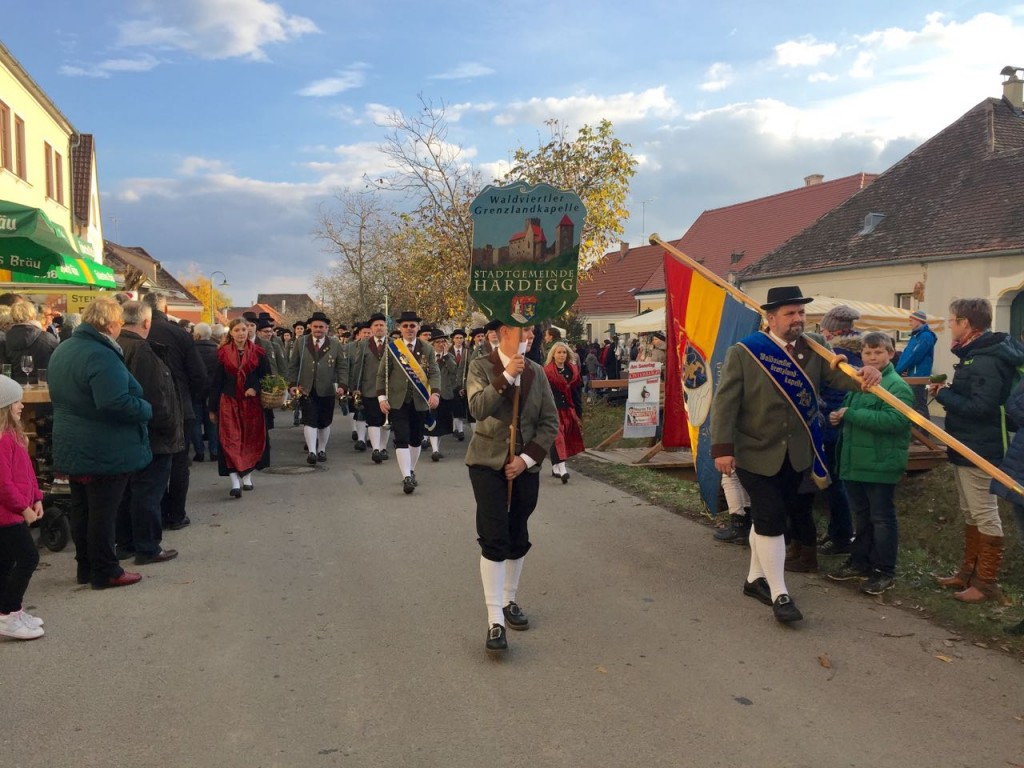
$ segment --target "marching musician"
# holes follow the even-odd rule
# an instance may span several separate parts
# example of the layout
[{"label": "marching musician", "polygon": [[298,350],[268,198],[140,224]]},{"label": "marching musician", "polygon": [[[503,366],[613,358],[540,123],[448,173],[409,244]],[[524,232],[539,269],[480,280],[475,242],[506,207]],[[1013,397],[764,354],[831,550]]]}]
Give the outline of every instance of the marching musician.
[{"label": "marching musician", "polygon": [[[348,397],[352,414],[353,428],[352,436],[355,443],[354,447],[356,451],[362,452],[366,451],[367,429],[364,406],[361,395],[357,397],[355,393],[356,388],[350,379]],[[346,348],[346,355],[349,360],[349,372],[351,377],[357,373],[354,360],[355,356],[360,354],[360,343],[370,338],[371,334],[369,323],[358,322],[353,325],[353,336]]]},{"label": "marching musician", "polygon": [[463,441],[465,437],[464,421],[466,417],[466,381],[468,370],[469,352],[465,344],[466,334],[463,328],[456,328],[450,335],[452,343],[451,354],[456,366],[455,377],[454,396],[451,403],[453,422],[453,434],[458,441]]},{"label": "marching musician", "polygon": [[383,314],[377,313],[370,316],[366,332],[369,336],[361,340],[354,346],[350,359],[350,386],[357,409],[361,409],[366,438],[372,450],[371,458],[377,465],[387,458],[386,442],[382,442],[382,428],[385,422],[385,416],[375,395],[378,369],[381,361],[387,353],[387,317]]},{"label": "marching musician", "polygon": [[312,465],[326,461],[326,448],[334,415],[335,397],[344,397],[348,383],[348,359],[336,338],[331,338],[328,333],[331,321],[323,312],[315,311],[308,321],[309,334],[300,338],[295,345],[289,365],[288,379],[293,397],[301,397],[302,420],[308,463]]},{"label": "marching musician", "polygon": [[438,407],[440,400],[440,374],[433,348],[417,339],[421,319],[415,311],[404,311],[397,320],[401,335],[389,344],[389,354],[379,367],[376,388],[381,411],[390,418],[395,444],[396,459],[403,477],[403,492],[410,495],[418,484],[415,469],[421,450],[427,412]]},{"label": "marching musician", "polygon": [[440,329],[434,329],[431,336],[431,341],[440,372],[440,402],[435,413],[435,426],[429,437],[432,461],[436,462],[443,458],[440,449],[440,438],[453,432],[453,406],[456,388],[459,383],[457,378],[458,368],[448,346],[448,336]]}]

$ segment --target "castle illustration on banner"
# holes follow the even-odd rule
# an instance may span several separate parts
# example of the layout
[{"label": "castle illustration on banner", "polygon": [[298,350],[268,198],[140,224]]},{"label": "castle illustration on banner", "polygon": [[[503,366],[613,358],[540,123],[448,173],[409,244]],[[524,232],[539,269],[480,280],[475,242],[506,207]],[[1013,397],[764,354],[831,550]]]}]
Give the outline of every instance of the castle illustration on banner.
[{"label": "castle illustration on banner", "polygon": [[535,217],[526,219],[523,230],[512,235],[507,245],[496,247],[491,243],[473,250],[473,264],[480,267],[492,267],[510,264],[542,264],[573,250],[575,225],[568,216],[564,215],[555,228],[555,239],[549,244],[542,227],[540,218]]}]

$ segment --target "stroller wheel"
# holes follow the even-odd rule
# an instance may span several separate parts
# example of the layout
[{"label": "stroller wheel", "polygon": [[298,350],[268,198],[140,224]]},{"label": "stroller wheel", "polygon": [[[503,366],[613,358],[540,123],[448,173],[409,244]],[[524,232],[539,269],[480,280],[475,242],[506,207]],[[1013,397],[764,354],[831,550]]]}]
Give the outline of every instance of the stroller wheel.
[{"label": "stroller wheel", "polygon": [[69,519],[63,511],[56,508],[52,507],[45,509],[43,518],[39,522],[40,541],[49,551],[58,552],[66,548],[71,539],[71,528]]}]

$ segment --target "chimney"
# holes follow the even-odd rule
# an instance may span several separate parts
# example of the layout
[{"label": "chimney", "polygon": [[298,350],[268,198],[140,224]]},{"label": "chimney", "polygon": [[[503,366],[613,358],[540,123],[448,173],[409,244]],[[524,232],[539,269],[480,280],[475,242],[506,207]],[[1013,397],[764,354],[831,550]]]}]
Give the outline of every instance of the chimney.
[{"label": "chimney", "polygon": [[280,305],[280,313],[282,316],[286,315],[286,299],[282,299]]},{"label": "chimney", "polygon": [[822,183],[824,178],[823,174],[812,174],[805,177],[804,176],[805,186],[812,186],[817,185]]},{"label": "chimney", "polygon": [[1003,83],[1003,97],[1012,107],[1018,111],[1024,109],[1024,81],[1017,73],[1024,73],[1024,67],[1005,66],[1000,73],[1008,78]]},{"label": "chimney", "polygon": [[625,257],[629,249],[629,243],[625,241],[620,241],[620,257]]}]

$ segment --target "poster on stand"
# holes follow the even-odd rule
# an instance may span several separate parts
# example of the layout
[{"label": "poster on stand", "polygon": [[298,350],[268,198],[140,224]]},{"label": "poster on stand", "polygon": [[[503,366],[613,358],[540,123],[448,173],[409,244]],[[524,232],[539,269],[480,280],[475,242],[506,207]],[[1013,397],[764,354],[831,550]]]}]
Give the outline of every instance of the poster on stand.
[{"label": "poster on stand", "polygon": [[659,423],[662,362],[631,362],[628,372],[628,389],[623,432],[623,438],[656,437]]}]

